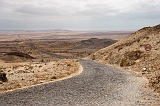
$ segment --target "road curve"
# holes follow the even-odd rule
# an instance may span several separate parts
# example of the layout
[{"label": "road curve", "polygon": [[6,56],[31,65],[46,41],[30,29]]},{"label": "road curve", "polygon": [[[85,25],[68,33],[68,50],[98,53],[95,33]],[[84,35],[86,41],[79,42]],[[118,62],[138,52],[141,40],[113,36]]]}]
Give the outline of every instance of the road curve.
[{"label": "road curve", "polygon": [[113,67],[100,64],[92,61],[86,60],[82,60],[81,63],[84,69],[84,70],[81,74],[68,79],[55,82],[47,84],[37,86],[21,90],[17,90],[12,92],[4,93],[6,94],[0,94],[0,106],[160,106],[160,104],[159,100],[157,96],[154,92],[150,91],[146,88],[144,86],[146,79],[142,77],[136,75],[130,72],[123,71],[122,69],[118,69]]}]

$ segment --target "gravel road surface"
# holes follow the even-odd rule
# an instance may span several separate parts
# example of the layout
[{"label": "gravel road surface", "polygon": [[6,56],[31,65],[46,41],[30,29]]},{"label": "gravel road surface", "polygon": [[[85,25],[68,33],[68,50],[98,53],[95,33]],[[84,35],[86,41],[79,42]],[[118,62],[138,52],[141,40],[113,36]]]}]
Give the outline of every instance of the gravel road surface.
[{"label": "gravel road surface", "polygon": [[28,88],[22,90],[18,90],[11,92],[6,93],[4,94],[0,94],[0,106],[160,106],[159,98],[157,96],[154,92],[145,87],[146,79],[135,74],[130,72],[124,71],[121,69],[116,68],[109,66],[103,65],[92,61],[86,60],[82,60],[81,63],[82,66],[84,71],[81,74],[68,79],[50,83]]}]

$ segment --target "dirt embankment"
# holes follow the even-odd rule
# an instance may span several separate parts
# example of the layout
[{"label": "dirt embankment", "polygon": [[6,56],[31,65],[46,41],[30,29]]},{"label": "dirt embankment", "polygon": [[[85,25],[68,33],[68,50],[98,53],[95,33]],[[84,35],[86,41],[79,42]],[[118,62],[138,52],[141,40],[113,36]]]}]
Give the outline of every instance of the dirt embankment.
[{"label": "dirt embankment", "polygon": [[89,56],[90,59],[98,61],[105,64],[110,64],[115,65],[126,68],[126,69],[130,70],[135,71],[145,76],[149,79],[149,86],[153,88],[159,93],[160,93],[160,49],[160,25],[156,25],[158,26],[148,27],[146,27],[137,31],[138,32],[133,33],[129,36],[108,47],[107,47],[96,52]]},{"label": "dirt embankment", "polygon": [[5,80],[1,77],[3,80],[1,80],[0,83],[0,92],[4,92],[10,90],[14,90],[14,89],[26,87],[34,85],[51,81],[55,81],[59,79],[74,75],[78,74],[79,69],[80,65],[78,61],[78,60],[63,59],[63,60],[56,61],[52,62],[18,62],[10,63],[0,62],[0,69],[1,73],[5,73],[7,80]]}]

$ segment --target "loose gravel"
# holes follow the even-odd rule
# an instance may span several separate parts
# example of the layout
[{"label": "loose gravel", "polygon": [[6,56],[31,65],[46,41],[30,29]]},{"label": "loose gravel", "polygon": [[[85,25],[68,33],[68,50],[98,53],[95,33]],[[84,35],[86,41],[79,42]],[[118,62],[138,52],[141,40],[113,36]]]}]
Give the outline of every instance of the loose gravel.
[{"label": "loose gravel", "polygon": [[83,67],[83,71],[81,74],[68,79],[55,82],[41,85],[11,92],[0,94],[0,106],[160,106],[160,102],[158,97],[156,93],[144,86],[147,82],[147,80],[143,77],[139,76],[133,73],[109,66],[104,65],[91,61],[87,60],[83,60],[82,59],[81,64]]}]

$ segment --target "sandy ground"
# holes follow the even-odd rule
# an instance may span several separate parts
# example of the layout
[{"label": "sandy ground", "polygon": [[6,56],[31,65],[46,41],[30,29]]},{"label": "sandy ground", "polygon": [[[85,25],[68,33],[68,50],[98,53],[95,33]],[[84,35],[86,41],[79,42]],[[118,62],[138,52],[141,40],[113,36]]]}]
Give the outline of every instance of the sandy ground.
[{"label": "sandy ground", "polygon": [[63,59],[63,60],[56,61],[50,62],[45,62],[47,63],[41,62],[32,62],[10,63],[6,63],[1,61],[0,64],[0,70],[6,73],[7,74],[8,82],[0,82],[0,92],[4,92],[16,89],[30,86],[38,84],[45,83],[51,81],[55,81],[58,79],[59,79],[72,76],[78,74],[80,66],[78,60]]}]

